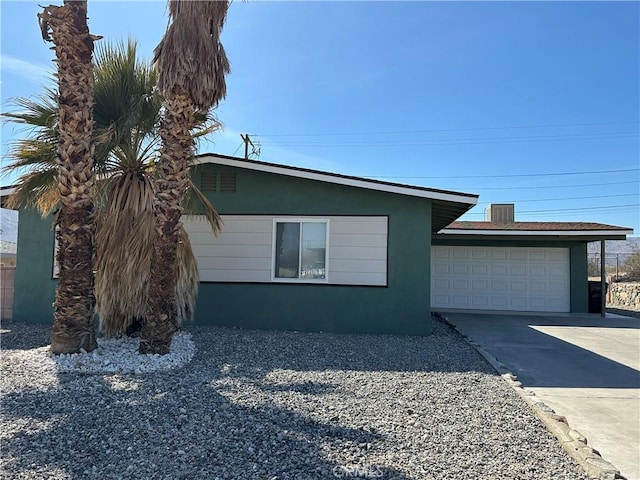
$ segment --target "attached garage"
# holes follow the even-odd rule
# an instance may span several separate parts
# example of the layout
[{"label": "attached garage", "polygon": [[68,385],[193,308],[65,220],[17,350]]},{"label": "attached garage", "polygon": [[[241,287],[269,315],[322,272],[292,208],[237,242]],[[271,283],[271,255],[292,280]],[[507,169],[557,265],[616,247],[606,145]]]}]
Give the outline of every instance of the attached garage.
[{"label": "attached garage", "polygon": [[452,310],[504,311],[517,312],[587,313],[589,309],[587,246],[588,242],[624,239],[633,230],[605,224],[581,222],[515,222],[513,205],[503,204],[488,207],[486,221],[455,221],[432,237],[431,256],[430,302],[433,310]]},{"label": "attached garage", "polygon": [[570,252],[568,248],[479,247],[459,246],[433,246],[431,252],[431,308],[522,311],[543,312],[570,312]]}]

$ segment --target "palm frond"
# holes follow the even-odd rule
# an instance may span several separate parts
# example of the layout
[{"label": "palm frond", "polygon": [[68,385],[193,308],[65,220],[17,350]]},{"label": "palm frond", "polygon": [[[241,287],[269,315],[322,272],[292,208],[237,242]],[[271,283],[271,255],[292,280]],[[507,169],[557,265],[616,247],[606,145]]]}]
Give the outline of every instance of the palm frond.
[{"label": "palm frond", "polygon": [[163,38],[154,51],[154,61],[158,69],[158,88],[164,96],[180,91],[186,92],[197,108],[206,111],[226,97],[226,76],[230,71],[230,63],[220,39],[221,31],[225,21],[228,8],[228,1],[189,1],[169,0],[169,14],[172,20]]},{"label": "palm frond", "polygon": [[94,116],[96,123],[96,135],[105,150],[109,153],[119,148],[121,168],[123,157],[129,163],[135,163],[138,158],[137,148],[143,138],[156,138],[162,99],[154,92],[157,76],[153,67],[138,59],[136,42],[130,39],[126,45],[121,41],[115,45],[106,44],[98,48],[96,55],[95,83],[94,94],[95,99]]},{"label": "palm frond", "polygon": [[10,122],[18,125],[22,125],[30,131],[34,129],[54,129],[57,125],[57,92],[48,86],[41,95],[37,96],[34,100],[24,97],[19,97],[8,100],[10,104],[14,105],[22,110],[15,112],[6,112],[1,114],[3,118],[3,122]]},{"label": "palm frond", "polygon": [[51,141],[44,141],[35,139],[20,139],[11,144],[9,148],[8,157],[14,160],[2,168],[4,175],[25,170],[36,170],[52,168],[56,166],[56,156],[57,142]]},{"label": "palm frond", "polygon": [[175,290],[176,296],[176,318],[178,325],[182,324],[185,320],[193,320],[194,315],[199,283],[199,278],[197,260],[193,251],[188,235],[182,226],[180,228],[179,234],[180,238],[176,254],[176,261],[177,265]]},{"label": "palm frond", "polygon": [[[162,100],[154,92],[157,76],[153,66],[137,58],[136,43],[130,39],[126,44],[122,42],[115,44],[100,44],[97,50],[94,72],[94,139],[95,147],[93,168],[98,179],[105,178],[114,173],[129,170],[144,170],[150,161],[153,150],[158,143],[157,128]],[[46,171],[56,166],[56,154],[59,136],[57,120],[58,116],[57,91],[51,87],[46,87],[42,94],[30,98],[20,97],[10,100],[17,110],[1,114],[2,119],[25,131],[27,137],[10,143],[7,157],[9,161],[3,168],[3,174],[22,173],[17,182],[28,179],[33,185],[33,177],[28,174],[41,170]],[[21,189],[20,204],[45,205],[48,210],[52,203],[50,196],[53,189],[36,188],[30,194],[25,187]],[[28,195],[36,196],[46,192],[47,198],[40,203],[37,198],[27,199]]]},{"label": "palm frond", "polygon": [[[150,173],[126,172],[109,178],[109,197],[106,207],[98,214],[96,238],[96,265],[95,282],[96,312],[99,317],[101,330],[108,336],[120,335],[137,319],[144,317],[149,293],[149,281],[151,273],[152,245],[156,234],[153,207],[154,196],[152,179]],[[178,323],[193,317],[198,288],[198,272],[197,263],[185,229],[180,228],[180,242],[177,252],[176,304]]]},{"label": "palm frond", "polygon": [[14,191],[7,199],[7,207],[12,209],[27,208],[35,208],[45,217],[53,212],[57,207],[59,203],[59,194],[55,180],[57,173],[57,168],[53,168],[33,171],[20,176],[17,182]]},{"label": "palm frond", "polygon": [[135,319],[144,317],[145,311],[152,251],[148,246],[152,244],[155,233],[153,212],[136,212],[132,210],[125,210],[116,215],[109,215],[104,212],[99,213],[97,220],[96,245],[95,284],[96,312],[99,317],[100,328],[108,337],[124,332]]},{"label": "palm frond", "polygon": [[202,215],[210,225],[213,233],[216,237],[220,234],[222,226],[224,222],[213,205],[200,189],[194,185],[190,179],[189,184],[183,199],[183,206],[185,214],[190,215]]}]

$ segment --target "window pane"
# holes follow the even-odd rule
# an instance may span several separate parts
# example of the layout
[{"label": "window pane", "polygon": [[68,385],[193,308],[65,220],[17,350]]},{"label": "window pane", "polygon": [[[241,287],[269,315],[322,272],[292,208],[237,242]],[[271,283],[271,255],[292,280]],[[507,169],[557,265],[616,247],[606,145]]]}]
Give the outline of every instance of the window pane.
[{"label": "window pane", "polygon": [[277,223],[276,228],[275,276],[278,278],[298,278],[299,274],[299,258],[300,236],[300,223]]},{"label": "window pane", "polygon": [[326,223],[302,223],[302,247],[301,270],[300,278],[305,279],[324,279],[326,275]]}]

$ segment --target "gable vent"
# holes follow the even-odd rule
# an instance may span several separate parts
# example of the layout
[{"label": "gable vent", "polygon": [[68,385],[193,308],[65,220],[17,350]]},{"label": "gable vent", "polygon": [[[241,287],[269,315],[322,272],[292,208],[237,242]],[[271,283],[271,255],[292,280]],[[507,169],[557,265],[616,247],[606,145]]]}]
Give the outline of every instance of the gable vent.
[{"label": "gable vent", "polygon": [[201,190],[211,192],[217,192],[218,172],[205,169],[201,175]]},{"label": "gable vent", "polygon": [[220,187],[219,191],[226,193],[236,193],[236,172],[220,172]]}]

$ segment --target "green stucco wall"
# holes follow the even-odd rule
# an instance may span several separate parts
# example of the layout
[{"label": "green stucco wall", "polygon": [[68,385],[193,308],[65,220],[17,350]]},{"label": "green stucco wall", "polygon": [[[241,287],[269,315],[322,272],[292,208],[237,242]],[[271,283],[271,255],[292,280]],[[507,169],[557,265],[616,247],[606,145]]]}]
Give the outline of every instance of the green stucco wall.
[{"label": "green stucco wall", "polygon": [[205,193],[221,214],[249,214],[311,216],[348,215],[388,215],[388,287],[381,287],[293,284],[201,283],[196,312],[196,323],[271,329],[285,329],[307,331],[359,332],[423,335],[430,333],[430,301],[429,297],[430,271],[431,204],[428,200],[260,172],[209,165],[203,165],[193,170],[192,177],[198,186],[202,168],[237,172],[237,193]]},{"label": "green stucco wall", "polygon": [[455,239],[451,238],[447,239],[440,237],[434,237],[431,245],[464,246],[495,247],[509,247],[570,248],[570,308],[572,313],[588,313],[587,243],[578,241],[573,241],[567,240],[563,241],[553,240],[519,239],[515,240],[493,239],[484,239],[480,240],[468,239]]},{"label": "green stucco wall", "polygon": [[588,278],[587,243],[571,244],[570,251],[571,279],[571,312],[576,313],[588,313],[589,309]]},{"label": "green stucco wall", "polygon": [[[206,193],[221,214],[250,214],[310,216],[349,215],[388,215],[388,286],[380,287],[268,283],[200,283],[195,319],[196,324],[233,326],[251,328],[311,331],[360,332],[423,335],[430,333],[430,272],[431,204],[428,200],[240,169],[203,165],[192,170],[192,177],[199,186],[201,168],[236,172],[237,193]],[[56,282],[51,278],[53,253],[53,237],[50,218],[44,220],[34,211],[20,211],[19,239],[14,308],[14,315],[17,321],[51,323]]]},{"label": "green stucco wall", "polygon": [[55,296],[56,281],[52,279],[54,241],[53,240],[52,221],[51,217],[43,219],[39,213],[33,210],[20,210],[18,226],[17,264],[15,275],[14,286],[13,320],[18,322],[35,323],[53,323],[53,304]]}]

